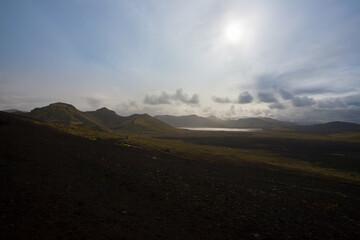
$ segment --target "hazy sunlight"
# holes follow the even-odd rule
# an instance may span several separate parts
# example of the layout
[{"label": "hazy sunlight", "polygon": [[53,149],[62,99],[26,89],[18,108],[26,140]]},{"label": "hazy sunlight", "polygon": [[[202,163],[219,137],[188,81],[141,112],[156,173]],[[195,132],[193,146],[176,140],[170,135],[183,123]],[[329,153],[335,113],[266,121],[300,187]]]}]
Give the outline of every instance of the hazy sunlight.
[{"label": "hazy sunlight", "polygon": [[244,32],[240,23],[238,22],[231,22],[226,25],[224,35],[225,33],[225,37],[228,43],[233,44],[239,43],[244,36]]}]

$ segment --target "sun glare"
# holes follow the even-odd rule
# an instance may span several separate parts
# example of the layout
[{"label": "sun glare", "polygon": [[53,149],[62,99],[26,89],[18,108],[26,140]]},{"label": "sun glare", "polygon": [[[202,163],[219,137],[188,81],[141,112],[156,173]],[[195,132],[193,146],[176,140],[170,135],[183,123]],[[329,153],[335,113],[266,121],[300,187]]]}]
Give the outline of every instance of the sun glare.
[{"label": "sun glare", "polygon": [[241,27],[239,23],[237,22],[230,22],[232,23],[228,23],[225,28],[225,37],[228,42],[232,44],[238,43],[240,41],[243,36],[243,32]]}]

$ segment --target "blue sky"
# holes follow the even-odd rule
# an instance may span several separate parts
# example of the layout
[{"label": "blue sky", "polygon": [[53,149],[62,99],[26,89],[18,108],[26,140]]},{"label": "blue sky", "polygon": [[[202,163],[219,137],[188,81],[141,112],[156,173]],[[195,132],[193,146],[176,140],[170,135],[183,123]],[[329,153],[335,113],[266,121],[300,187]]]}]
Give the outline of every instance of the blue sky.
[{"label": "blue sky", "polygon": [[99,0],[46,1],[34,0],[1,0],[0,8],[0,109],[13,108],[27,110],[59,101],[70,103],[82,110],[91,110],[104,106],[112,109],[122,116],[137,113],[185,115],[196,114],[203,116],[215,115],[222,118],[261,117],[271,117],[286,120],[304,122],[319,122],[339,120],[360,123],[360,2],[356,0],[301,1],[271,0],[239,1],[223,0],[163,1],[159,0],[139,1]]}]

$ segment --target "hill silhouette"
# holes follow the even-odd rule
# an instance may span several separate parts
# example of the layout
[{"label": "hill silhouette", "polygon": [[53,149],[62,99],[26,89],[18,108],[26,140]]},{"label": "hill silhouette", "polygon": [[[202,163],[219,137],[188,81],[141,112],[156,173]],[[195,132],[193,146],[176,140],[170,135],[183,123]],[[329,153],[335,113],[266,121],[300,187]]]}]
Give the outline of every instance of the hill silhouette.
[{"label": "hill silhouette", "polygon": [[97,121],[111,129],[116,128],[123,124],[127,119],[126,117],[123,117],[116,114],[115,112],[104,107],[103,108],[93,111],[85,112],[85,114],[93,119],[96,119]]},{"label": "hill silhouette", "polygon": [[87,127],[95,130],[127,132],[150,133],[160,132],[164,133],[178,131],[174,128],[181,127],[186,127],[243,128],[259,128],[265,130],[291,130],[300,133],[328,134],[337,133],[360,132],[360,124],[342,122],[331,122],[323,124],[319,124],[308,126],[302,126],[291,122],[281,121],[270,118],[245,118],[234,120],[225,120],[212,116],[207,118],[195,115],[178,116],[164,115],[159,115],[152,117],[147,114],[134,114],[130,116],[119,116],[113,111],[104,107],[94,111],[82,112],[70,104],[57,102],[44,107],[33,109],[30,113],[16,111],[14,114],[29,117],[46,122],[52,123]]},{"label": "hill silhouette", "polygon": [[83,112],[80,111],[70,104],[62,103],[54,103],[42,108],[36,108],[29,113],[21,114],[38,120],[39,120],[51,123],[63,124],[81,126],[89,126],[108,131],[110,130],[126,132],[164,132],[175,131],[175,129],[165,123],[153,118],[147,114],[136,114],[125,117],[117,115],[115,112],[106,108],[102,108],[95,111]]},{"label": "hill silhouette", "polygon": [[289,128],[296,126],[296,124],[289,122],[280,121],[275,119],[269,118],[244,118],[246,119],[231,120],[226,122],[227,126],[242,128],[255,128],[270,129],[276,127]]},{"label": "hill silhouette", "polygon": [[207,118],[198,116],[197,115],[179,116],[159,115],[154,117],[172,126],[177,127],[219,127],[242,128],[254,128],[269,129],[275,127],[293,127],[297,125],[289,122],[280,121],[275,119],[267,118],[247,118],[235,120],[223,120],[218,118],[214,116],[211,116]]},{"label": "hill silhouette", "polygon": [[278,120],[270,118],[243,118],[235,120],[225,120],[212,116],[207,118],[194,115],[179,116],[163,115],[158,115],[153,117],[164,122],[174,127],[204,127],[237,128],[259,128],[265,130],[290,130],[294,132],[309,134],[327,134],[347,132],[360,132],[360,125],[355,123],[340,122],[340,121],[321,124],[317,124],[308,126],[302,126],[295,123],[283,121]]},{"label": "hill silhouette", "polygon": [[59,103],[54,103],[44,107],[34,109],[26,115],[35,119],[53,123],[76,124],[88,124],[101,125],[101,123],[93,119],[86,114],[82,112],[77,109],[73,105],[57,102]]},{"label": "hill silhouette", "polygon": [[208,118],[202,117],[195,115],[180,116],[162,115],[158,115],[153,118],[155,118],[168,124],[171,126],[176,127],[226,127],[226,121],[220,120],[216,120],[212,118]]},{"label": "hill silhouette", "polygon": [[318,124],[309,126],[298,126],[298,128],[297,128],[300,132],[309,133],[323,133],[328,134],[332,133],[351,132],[359,132],[360,130],[360,125],[358,124],[345,122],[337,121],[333,121],[335,122],[330,122],[322,124]]},{"label": "hill silhouette", "polygon": [[135,114],[128,117],[125,117],[125,121],[124,121],[118,126],[114,129],[129,132],[167,132],[176,130],[174,128],[159,120],[152,117],[147,114]]}]

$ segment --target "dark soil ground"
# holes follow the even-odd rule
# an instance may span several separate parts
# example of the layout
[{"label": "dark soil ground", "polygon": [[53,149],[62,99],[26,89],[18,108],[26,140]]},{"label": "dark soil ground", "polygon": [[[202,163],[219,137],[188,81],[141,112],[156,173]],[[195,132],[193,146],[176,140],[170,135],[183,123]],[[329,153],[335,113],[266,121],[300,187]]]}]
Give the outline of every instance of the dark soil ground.
[{"label": "dark soil ground", "polygon": [[[242,134],[240,135],[229,136],[223,135],[225,136],[187,137],[168,137],[168,139],[176,139],[196,144],[227,147],[244,149],[263,150],[281,155],[287,157],[316,164],[321,167],[330,168],[347,171],[360,172],[360,142],[351,142],[336,140],[326,140],[312,139],[310,134],[307,139],[297,138],[288,138],[253,137]],[[166,137],[161,137],[162,139],[166,139]]]},{"label": "dark soil ground", "polygon": [[59,132],[53,129],[17,119],[8,114],[0,113],[0,239],[360,239],[360,189],[358,184],[346,182],[258,164],[246,163],[238,164],[223,162],[210,162],[200,159],[186,159],[166,153],[117,146],[110,140],[101,140],[95,141]]}]

